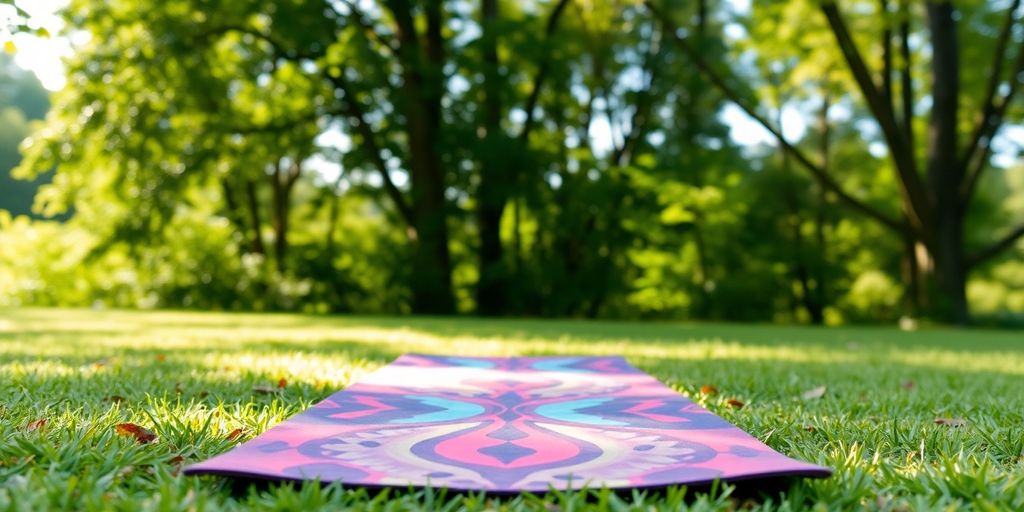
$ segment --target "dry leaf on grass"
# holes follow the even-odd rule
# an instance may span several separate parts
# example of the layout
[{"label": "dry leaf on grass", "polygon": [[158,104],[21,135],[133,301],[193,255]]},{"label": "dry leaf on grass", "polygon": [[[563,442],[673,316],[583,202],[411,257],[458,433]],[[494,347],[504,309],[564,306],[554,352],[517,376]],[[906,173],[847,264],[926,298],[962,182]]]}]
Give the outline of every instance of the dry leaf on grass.
[{"label": "dry leaf on grass", "polygon": [[168,464],[174,465],[178,465],[184,462],[185,458],[181,455],[176,455],[167,461]]},{"label": "dry leaf on grass", "polygon": [[[12,456],[6,461],[6,465],[13,467],[22,464],[26,465],[32,463],[36,455],[32,454],[25,457]],[[4,467],[5,463],[3,459],[0,459],[0,467]]]},{"label": "dry leaf on grass", "polygon": [[962,418],[947,418],[939,417],[934,420],[934,424],[941,425],[952,427],[962,427],[967,425],[967,421]]},{"label": "dry leaf on grass", "polygon": [[246,432],[243,428],[237,428],[233,430],[227,435],[227,440],[234,440]]},{"label": "dry leaf on grass", "polygon": [[44,428],[47,424],[49,420],[45,419],[38,419],[34,421],[29,422],[26,426],[26,430],[32,431]]},{"label": "dry leaf on grass", "polygon": [[155,433],[141,426],[131,423],[123,423],[116,425],[115,430],[118,435],[134,437],[137,442],[141,444],[145,444],[154,441],[157,437]]},{"label": "dry leaf on grass", "polygon": [[700,389],[701,394],[708,395],[713,395],[718,394],[719,390],[715,386],[711,385],[703,385]]},{"label": "dry leaf on grass", "polygon": [[814,432],[818,429],[813,425],[807,424],[802,426],[803,430],[807,431],[808,432]]},{"label": "dry leaf on grass", "polygon": [[288,382],[285,378],[281,378],[277,383],[277,388],[281,389],[285,388],[288,384]]},{"label": "dry leaf on grass", "polygon": [[736,409],[740,409],[744,407],[746,404],[738,399],[734,399],[730,398],[731,399],[726,400],[726,404],[731,407]]},{"label": "dry leaf on grass", "polygon": [[827,386],[820,386],[809,390],[802,393],[801,397],[806,400],[817,399],[822,398],[826,394],[827,390]]}]

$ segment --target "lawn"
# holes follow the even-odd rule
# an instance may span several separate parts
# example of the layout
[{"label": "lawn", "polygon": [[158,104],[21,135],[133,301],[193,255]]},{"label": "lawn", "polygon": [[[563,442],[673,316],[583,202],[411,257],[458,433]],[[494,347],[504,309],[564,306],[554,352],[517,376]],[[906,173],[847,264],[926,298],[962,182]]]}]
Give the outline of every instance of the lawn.
[{"label": "lawn", "polygon": [[[0,510],[89,509],[102,510],[303,509],[348,507],[379,510],[454,509],[678,509],[682,503],[695,509],[938,509],[1024,510],[1024,333],[946,329],[905,332],[887,328],[832,329],[722,324],[636,323],[462,319],[425,319],[157,312],[149,313],[71,310],[0,310]],[[837,473],[828,480],[794,482],[765,495],[727,487],[712,494],[676,491],[616,495],[604,492],[496,499],[484,496],[405,491],[383,494],[314,485],[236,485],[226,479],[181,476],[180,466],[220,453],[298,412],[403,353],[411,351],[473,355],[618,354],[787,455],[832,467]],[[115,431],[120,423],[134,423],[153,431],[158,439],[144,445]],[[718,393],[702,393],[703,386],[717,387]],[[825,385],[825,395],[806,392]]]}]

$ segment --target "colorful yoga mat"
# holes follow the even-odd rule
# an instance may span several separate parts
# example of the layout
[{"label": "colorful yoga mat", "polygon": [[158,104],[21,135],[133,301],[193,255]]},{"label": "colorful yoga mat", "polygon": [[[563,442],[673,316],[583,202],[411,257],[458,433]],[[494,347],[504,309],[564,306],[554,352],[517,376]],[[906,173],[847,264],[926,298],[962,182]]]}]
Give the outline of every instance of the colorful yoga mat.
[{"label": "colorful yoga mat", "polygon": [[503,493],[585,487],[646,488],[785,476],[827,477],[831,470],[786,457],[617,357],[545,357],[469,358],[409,354],[402,357],[320,403],[226,453],[185,469],[185,474],[209,474],[287,480],[341,481],[346,486],[446,487],[452,489]]}]

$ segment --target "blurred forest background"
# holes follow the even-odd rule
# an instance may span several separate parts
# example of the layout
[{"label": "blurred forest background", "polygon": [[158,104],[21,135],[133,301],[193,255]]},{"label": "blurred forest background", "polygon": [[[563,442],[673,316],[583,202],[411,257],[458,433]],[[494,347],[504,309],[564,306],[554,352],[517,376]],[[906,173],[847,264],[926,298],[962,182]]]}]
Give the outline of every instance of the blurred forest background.
[{"label": "blurred forest background", "polygon": [[[892,322],[902,317],[1024,326],[1024,99],[1024,7],[1019,0],[910,1],[526,0],[72,0],[62,3],[57,29],[36,22],[26,2],[0,1],[0,39],[7,51],[0,67],[0,306],[41,305],[575,317],[701,319],[819,323]],[[26,38],[67,38],[75,43],[65,65],[66,84],[52,92],[14,62]]]}]

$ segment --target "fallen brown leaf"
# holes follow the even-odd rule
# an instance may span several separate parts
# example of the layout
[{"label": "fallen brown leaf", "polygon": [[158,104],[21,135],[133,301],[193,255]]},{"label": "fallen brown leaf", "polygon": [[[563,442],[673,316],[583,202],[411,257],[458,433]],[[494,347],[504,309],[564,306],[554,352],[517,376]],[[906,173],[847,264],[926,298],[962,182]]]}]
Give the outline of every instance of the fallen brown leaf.
[{"label": "fallen brown leaf", "polygon": [[736,409],[740,409],[744,407],[745,403],[737,399],[733,399],[731,398],[727,400],[726,399],[726,404],[731,407]]},{"label": "fallen brown leaf", "polygon": [[822,398],[827,392],[827,387],[823,385],[824,386],[819,386],[810,390],[806,391],[801,395],[803,399],[807,400],[816,399]]},{"label": "fallen brown leaf", "polygon": [[227,435],[227,440],[234,440],[246,432],[243,428],[237,428],[233,430]]},{"label": "fallen brown leaf", "polygon": [[44,428],[47,424],[49,420],[45,419],[38,419],[34,421],[29,422],[26,426],[26,430],[32,431]]},{"label": "fallen brown leaf", "polygon": [[719,390],[715,386],[711,385],[702,385],[700,389],[701,394],[708,395],[713,395],[718,394]]},{"label": "fallen brown leaf", "polygon": [[141,426],[131,423],[123,423],[116,425],[115,430],[117,434],[124,436],[129,436],[134,437],[137,442],[141,444],[145,444],[154,441],[157,437],[155,433]]},{"label": "fallen brown leaf", "polygon": [[803,426],[803,430],[807,431],[808,432],[814,432],[816,431],[816,427],[808,424]]},{"label": "fallen brown leaf", "polygon": [[24,465],[31,464],[34,460],[36,455],[32,454],[26,457],[22,458],[15,456],[9,457],[9,465],[12,466],[26,464]]},{"label": "fallen brown leaf", "polygon": [[962,427],[967,425],[967,421],[962,418],[947,418],[939,417],[934,420],[934,423],[938,425],[943,425],[951,427]]},{"label": "fallen brown leaf", "polygon": [[175,465],[182,464],[180,463],[184,462],[184,457],[180,455],[176,455],[167,461],[168,464]]},{"label": "fallen brown leaf", "polygon": [[281,389],[285,388],[288,384],[288,382],[285,378],[281,378],[277,383],[277,388]]}]

